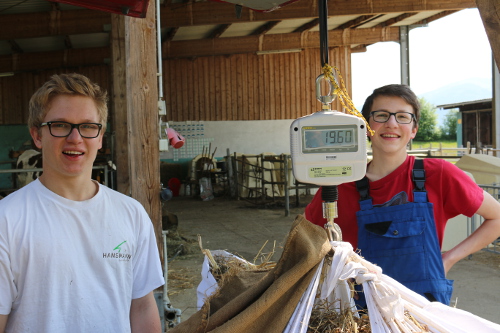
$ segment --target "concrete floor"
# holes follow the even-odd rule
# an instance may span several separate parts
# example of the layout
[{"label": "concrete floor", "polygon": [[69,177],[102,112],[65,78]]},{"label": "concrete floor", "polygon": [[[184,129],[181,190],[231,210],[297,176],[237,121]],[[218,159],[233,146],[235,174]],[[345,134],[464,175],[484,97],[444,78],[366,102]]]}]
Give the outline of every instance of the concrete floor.
[{"label": "concrete floor", "polygon": [[[176,197],[166,203],[170,212],[176,214],[179,220],[178,231],[185,238],[196,240],[197,235],[201,235],[204,248],[211,250],[224,249],[251,262],[267,240],[263,253],[273,252],[273,243],[275,243],[273,260],[277,261],[281,253],[283,243],[296,215],[301,214],[308,199],[304,199],[300,208],[292,208],[290,216],[286,217],[284,207],[268,209],[256,206],[245,201],[239,201],[221,197],[205,202],[198,199],[183,197]],[[500,254],[482,251],[469,259],[465,259],[455,265],[449,273],[448,278],[455,280],[455,290],[451,302],[457,301],[457,307],[500,325]],[[196,310],[196,288],[201,279],[200,273],[203,256],[196,245],[191,245],[194,254],[179,256],[169,263],[170,277],[168,283],[170,299],[173,307],[183,310],[182,320],[188,319]]]}]

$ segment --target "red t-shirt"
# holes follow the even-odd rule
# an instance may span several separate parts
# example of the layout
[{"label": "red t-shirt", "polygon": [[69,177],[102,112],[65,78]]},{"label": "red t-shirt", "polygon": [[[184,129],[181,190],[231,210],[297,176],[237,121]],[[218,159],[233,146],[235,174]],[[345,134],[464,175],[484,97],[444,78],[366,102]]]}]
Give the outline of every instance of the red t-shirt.
[{"label": "red t-shirt", "polygon": [[[441,246],[443,240],[445,227],[448,220],[458,215],[462,214],[470,217],[476,213],[483,201],[483,190],[466,174],[452,163],[439,159],[425,159],[424,164],[426,175],[425,187],[428,194],[428,200],[434,205],[434,216],[438,238]],[[404,191],[408,197],[408,201],[413,202],[413,193],[414,185],[412,179],[412,172],[415,156],[408,156],[405,162],[390,174],[379,180],[370,183],[369,195],[373,198],[373,205],[379,205],[388,202],[398,193]],[[351,243],[355,249],[357,248],[358,228],[356,214],[360,209],[359,201],[360,197],[354,182],[338,185],[338,217],[334,220],[342,229],[343,240]],[[321,188],[305,210],[306,219],[319,226],[323,227],[327,220],[323,218],[322,207]]]}]

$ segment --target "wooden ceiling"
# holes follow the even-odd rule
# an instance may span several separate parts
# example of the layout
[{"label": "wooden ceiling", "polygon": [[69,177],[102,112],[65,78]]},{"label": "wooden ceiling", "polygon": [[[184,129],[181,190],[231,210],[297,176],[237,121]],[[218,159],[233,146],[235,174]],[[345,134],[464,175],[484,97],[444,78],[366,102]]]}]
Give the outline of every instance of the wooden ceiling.
[{"label": "wooden ceiling", "polygon": [[[191,58],[205,56],[267,51],[276,52],[309,48],[319,48],[319,33],[317,0],[300,0],[268,13],[258,12],[244,7],[238,15],[234,4],[211,1],[179,2],[165,0],[160,3],[161,20],[162,52],[164,59],[185,57]],[[42,0],[2,0],[0,4],[0,73],[41,70],[54,68],[96,65],[110,62],[111,14]],[[399,26],[410,26],[426,24],[462,9],[476,7],[475,0],[329,0],[328,5],[329,46],[350,46],[353,52],[364,52],[367,45],[384,41],[399,41]]]}]

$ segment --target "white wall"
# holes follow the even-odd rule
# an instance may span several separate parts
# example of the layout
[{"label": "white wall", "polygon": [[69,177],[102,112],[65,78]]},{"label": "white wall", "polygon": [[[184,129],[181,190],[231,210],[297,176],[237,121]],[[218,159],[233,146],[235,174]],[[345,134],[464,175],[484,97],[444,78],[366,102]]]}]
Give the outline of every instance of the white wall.
[{"label": "white wall", "polygon": [[171,145],[168,152],[160,152],[160,159],[194,158],[197,155],[202,153],[204,146],[207,151],[210,144],[211,148],[211,154],[217,146],[217,149],[214,157],[221,157],[226,156],[228,148],[231,154],[235,152],[250,155],[270,152],[278,155],[284,153],[290,153],[290,141],[289,128],[294,119],[288,120],[243,121],[228,121],[170,122],[169,126],[175,129],[186,138],[186,142],[184,146],[176,151]]}]

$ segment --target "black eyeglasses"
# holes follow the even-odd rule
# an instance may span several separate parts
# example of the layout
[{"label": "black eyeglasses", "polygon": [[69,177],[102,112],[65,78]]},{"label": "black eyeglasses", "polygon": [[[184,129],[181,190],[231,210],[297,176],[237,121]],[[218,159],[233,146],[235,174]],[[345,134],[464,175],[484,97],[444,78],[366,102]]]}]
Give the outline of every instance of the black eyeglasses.
[{"label": "black eyeglasses", "polygon": [[50,134],[55,137],[65,137],[69,136],[73,129],[76,127],[81,137],[86,138],[95,138],[99,135],[102,128],[102,124],[96,123],[86,123],[74,124],[62,121],[53,121],[51,122],[47,122],[40,124],[40,127],[47,125],[49,129]]},{"label": "black eyeglasses", "polygon": [[393,115],[398,123],[403,124],[408,124],[412,122],[415,118],[415,115],[411,113],[405,112],[399,112],[393,113],[386,111],[372,111],[370,114],[374,121],[380,123],[384,123],[388,121],[391,115],[392,116]]}]

